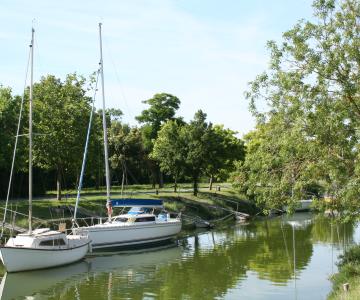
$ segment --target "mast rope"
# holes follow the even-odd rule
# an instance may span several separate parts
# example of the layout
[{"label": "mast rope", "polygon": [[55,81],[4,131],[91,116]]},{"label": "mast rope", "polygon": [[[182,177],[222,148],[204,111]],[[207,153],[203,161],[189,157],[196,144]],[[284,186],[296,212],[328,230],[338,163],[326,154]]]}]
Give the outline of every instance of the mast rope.
[{"label": "mast rope", "polygon": [[119,75],[119,73],[115,62],[111,51],[109,45],[110,44],[107,39],[105,35],[104,37],[104,42],[105,48],[107,52],[109,59],[110,62],[113,68],[114,74],[117,81],[118,86],[120,90],[120,93],[122,97],[127,110],[130,117],[130,119],[135,119],[135,115],[131,109],[127,100],[127,99],[124,87],[126,85],[123,85]]},{"label": "mast rope", "polygon": [[95,108],[95,102],[97,90],[97,87],[100,73],[100,69],[97,70],[96,80],[94,88],[94,92],[92,100],[92,104],[87,131],[86,142],[85,142],[83,158],[80,177],[77,192],[76,202],[74,211],[73,222],[73,227],[74,227],[76,220],[77,210],[80,198],[81,191],[83,182],[83,177],[84,175],[86,162],[88,147],[93,116]]},{"label": "mast rope", "polygon": [[18,141],[19,135],[22,116],[23,110],[23,105],[24,103],[26,86],[28,75],[30,61],[31,49],[29,51],[28,58],[25,75],[24,86],[23,92],[21,100],[19,115],[16,134],[14,147],[12,161],[9,180],[6,199],[5,205],[5,209],[4,213],[3,218],[1,229],[0,239],[2,239],[4,232],[4,226],[6,219],[8,205],[10,194],[13,176],[14,167],[16,155]]}]

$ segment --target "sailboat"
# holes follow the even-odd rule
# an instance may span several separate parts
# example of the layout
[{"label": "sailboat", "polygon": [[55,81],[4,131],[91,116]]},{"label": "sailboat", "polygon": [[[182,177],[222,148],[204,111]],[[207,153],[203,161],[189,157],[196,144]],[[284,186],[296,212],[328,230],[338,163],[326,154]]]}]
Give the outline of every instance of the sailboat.
[{"label": "sailboat", "polygon": [[[100,68],[102,91],[102,111],[103,129],[104,153],[106,180],[106,205],[108,213],[108,221],[95,225],[79,227],[76,221],[76,210],[74,213],[73,232],[76,234],[83,234],[88,235],[91,240],[93,250],[126,246],[141,245],[162,242],[173,238],[181,231],[181,220],[179,215],[175,217],[163,210],[163,201],[156,199],[111,199],[110,194],[110,176],[108,154],[107,129],[105,111],[104,73],[103,66],[102,43],[102,24],[99,22],[100,60]],[[82,167],[76,202],[76,207],[79,201],[83,174],[85,165],[88,140],[90,127],[88,127],[87,141],[86,141]],[[130,210],[126,213],[112,217],[112,211],[113,207],[122,207]],[[155,215],[155,209],[160,209],[160,213]]]},{"label": "sailboat", "polygon": [[[104,283],[103,278],[112,273],[115,278],[126,278],[131,274],[139,274],[146,270],[143,274],[147,280],[142,279],[141,283],[150,282],[154,273],[161,265],[165,265],[181,259],[182,253],[181,247],[167,246],[163,247],[150,248],[148,252],[112,253],[105,255],[90,256],[79,262],[71,265],[50,269],[16,273],[6,273],[1,280],[0,287],[0,299],[4,300],[7,299],[46,299],[52,297],[49,295],[56,295],[57,299],[66,299],[70,297],[74,298],[73,290],[77,288],[80,290],[85,291],[93,281],[91,278],[96,278],[96,285],[99,286]],[[121,291],[118,281],[116,285],[107,285],[98,290],[97,299],[104,299],[106,294],[114,294]],[[76,299],[89,299],[89,293],[83,292],[77,294]],[[81,298],[80,295],[86,296]]]},{"label": "sailboat", "polygon": [[[63,232],[52,230],[49,228],[40,228],[33,230],[32,225],[32,139],[33,135],[32,130],[32,113],[33,91],[33,62],[34,40],[34,29],[32,29],[32,35],[30,47],[30,59],[31,66],[29,108],[29,216],[28,214],[29,230],[25,233],[23,233],[9,239],[5,245],[0,246],[0,258],[8,272],[15,272],[39,269],[48,268],[72,263],[81,259],[85,256],[89,249],[90,241],[88,237],[83,235],[67,235]],[[12,184],[10,178],[9,186]]]}]

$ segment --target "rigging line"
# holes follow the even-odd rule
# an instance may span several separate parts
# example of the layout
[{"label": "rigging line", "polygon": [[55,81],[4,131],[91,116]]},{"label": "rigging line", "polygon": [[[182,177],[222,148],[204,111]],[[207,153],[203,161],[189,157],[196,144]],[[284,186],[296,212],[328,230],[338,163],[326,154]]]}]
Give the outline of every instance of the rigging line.
[{"label": "rigging line", "polygon": [[73,226],[76,219],[77,209],[79,203],[81,190],[82,188],[84,172],[85,172],[85,167],[89,141],[92,122],[94,112],[95,108],[95,101],[99,76],[100,74],[100,69],[98,69],[96,79],[94,90],[94,95],[93,95],[91,111],[89,121],[87,132],[86,140],[84,149],[83,160],[82,164],[81,171],[78,188],[77,193],[76,201],[75,205],[73,221]]},{"label": "rigging line", "polygon": [[121,82],[119,74],[117,70],[116,65],[113,58],[112,54],[108,46],[108,43],[106,37],[104,37],[105,43],[104,43],[110,59],[110,61],[114,70],[115,76],[115,77],[120,88],[121,95],[123,99],[125,105],[128,111],[129,115],[130,118],[135,120],[135,118],[134,114],[131,110],[126,97],[122,82]]},{"label": "rigging line", "polygon": [[37,73],[42,74],[48,74],[48,71],[43,67],[41,58],[42,58],[41,54],[40,53],[40,48],[37,42],[38,36],[40,35],[38,35],[34,37],[34,42],[36,49],[37,49],[35,53],[36,59],[37,69],[40,71]]},{"label": "rigging line", "polygon": [[31,48],[29,51],[28,58],[25,75],[24,86],[23,92],[21,100],[19,115],[16,134],[14,147],[12,161],[10,173],[9,183],[8,184],[7,195],[6,199],[5,208],[2,224],[0,239],[3,237],[4,229],[4,224],[5,224],[8,205],[13,176],[14,167],[16,155],[18,141],[21,122],[22,115],[23,111],[23,107],[25,95],[26,86],[29,68],[30,60]]},{"label": "rigging line", "polygon": [[[22,213],[16,211],[17,214],[23,216],[28,217],[28,214]],[[10,209],[6,209],[9,211],[13,213],[14,212],[16,212],[12,209],[12,205],[11,203],[11,207]],[[39,220],[43,220],[42,219],[35,217],[33,217],[33,219]],[[0,209],[5,210],[5,209],[6,208],[0,207]]]}]

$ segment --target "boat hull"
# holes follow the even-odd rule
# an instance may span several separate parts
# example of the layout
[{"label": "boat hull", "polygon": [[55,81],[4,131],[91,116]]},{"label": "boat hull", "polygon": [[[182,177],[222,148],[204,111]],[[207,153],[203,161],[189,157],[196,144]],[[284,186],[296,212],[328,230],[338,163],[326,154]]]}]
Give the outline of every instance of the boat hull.
[{"label": "boat hull", "polygon": [[0,247],[0,257],[5,267],[8,272],[16,272],[49,268],[69,264],[81,260],[89,250],[90,242],[87,242],[77,247],[62,249],[41,249],[4,246]]},{"label": "boat hull", "polygon": [[127,226],[115,224],[104,224],[86,227],[82,227],[74,229],[74,233],[79,234],[88,235],[92,243],[92,250],[136,245],[149,244],[172,239],[174,237],[181,231],[181,221],[180,221],[139,225],[131,225]]}]

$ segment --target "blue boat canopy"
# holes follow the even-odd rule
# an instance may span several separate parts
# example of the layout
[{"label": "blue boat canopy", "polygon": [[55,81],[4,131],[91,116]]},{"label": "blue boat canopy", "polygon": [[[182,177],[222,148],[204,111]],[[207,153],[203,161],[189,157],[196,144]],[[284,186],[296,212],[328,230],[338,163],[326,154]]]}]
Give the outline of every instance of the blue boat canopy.
[{"label": "blue boat canopy", "polygon": [[159,207],[163,208],[163,202],[162,200],[154,199],[140,199],[132,198],[126,199],[115,199],[111,200],[112,207]]}]

